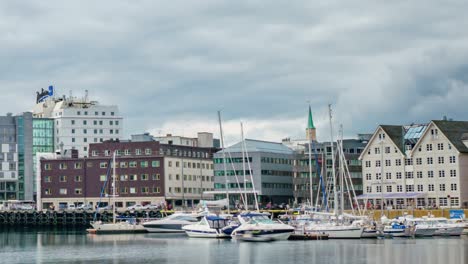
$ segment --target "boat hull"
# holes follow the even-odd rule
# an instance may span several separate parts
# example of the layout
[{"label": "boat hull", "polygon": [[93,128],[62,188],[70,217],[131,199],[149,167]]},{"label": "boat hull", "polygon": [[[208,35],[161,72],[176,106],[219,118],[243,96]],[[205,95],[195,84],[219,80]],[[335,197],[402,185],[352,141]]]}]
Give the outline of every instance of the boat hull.
[{"label": "boat hull", "polygon": [[[328,238],[331,239],[360,239],[362,235],[363,231],[363,228],[354,228],[350,227],[348,228],[344,228],[337,226],[339,227],[326,227],[314,228],[309,231],[312,232],[318,232],[325,233],[329,235]],[[306,233],[310,232],[306,229]]]},{"label": "boat hull", "polygon": [[87,230],[88,233],[99,234],[115,234],[136,233],[146,233],[147,231],[142,225],[124,224],[117,224],[119,223],[114,224],[110,223],[109,224],[103,223],[105,224],[99,223],[93,223],[91,224],[93,228]]},{"label": "boat hull", "polygon": [[234,233],[233,238],[234,238],[241,241],[253,241],[251,242],[260,241],[272,241],[287,240],[294,231],[292,230],[276,230],[272,231],[258,230],[245,230],[243,231],[241,230]]},{"label": "boat hull", "polygon": [[182,233],[186,232],[181,228],[185,225],[179,224],[143,224],[144,228],[145,228],[149,231],[147,232],[156,233]]},{"label": "boat hull", "polygon": [[434,235],[437,230],[436,228],[415,228],[414,232],[414,236],[417,237],[430,237]]},{"label": "boat hull", "polygon": [[185,230],[186,234],[190,237],[195,238],[220,238],[218,239],[225,238],[230,238],[230,236],[226,234],[215,232],[217,231],[208,231],[190,230]]},{"label": "boat hull", "polygon": [[446,227],[437,229],[434,235],[437,236],[459,236],[463,234],[464,228],[465,227]]}]

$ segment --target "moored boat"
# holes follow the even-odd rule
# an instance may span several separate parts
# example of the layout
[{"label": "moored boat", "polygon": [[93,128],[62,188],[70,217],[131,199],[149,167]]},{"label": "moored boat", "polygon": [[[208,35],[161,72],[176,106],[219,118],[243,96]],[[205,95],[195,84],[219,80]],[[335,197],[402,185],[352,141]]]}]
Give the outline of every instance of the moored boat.
[{"label": "moored boat", "polygon": [[186,213],[175,213],[173,214],[161,219],[153,220],[145,222],[141,225],[148,230],[148,232],[161,233],[183,233],[186,231],[181,228],[184,226],[194,224],[198,222],[197,215]]},{"label": "moored boat", "polygon": [[288,225],[281,222],[277,222],[272,220],[265,214],[254,212],[251,212],[238,215],[238,218],[241,225],[232,232],[232,237],[239,240],[246,241],[268,241],[283,240],[287,240],[294,231],[294,227]]},{"label": "moored boat", "polygon": [[204,216],[198,223],[190,225],[186,225],[181,228],[186,232],[189,237],[204,238],[230,238],[233,230],[236,227],[231,225],[229,219],[217,216]]}]

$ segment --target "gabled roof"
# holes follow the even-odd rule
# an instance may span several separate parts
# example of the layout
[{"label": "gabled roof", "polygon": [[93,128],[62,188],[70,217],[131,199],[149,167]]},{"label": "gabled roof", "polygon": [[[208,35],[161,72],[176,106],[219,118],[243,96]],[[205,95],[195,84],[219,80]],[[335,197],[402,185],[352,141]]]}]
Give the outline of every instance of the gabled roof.
[{"label": "gabled roof", "polygon": [[382,125],[380,126],[390,138],[393,142],[395,146],[397,146],[402,153],[405,153],[404,146],[404,133],[405,131],[403,126],[395,125]]},{"label": "gabled roof", "polygon": [[[287,147],[281,143],[272,142],[256,140],[249,139],[245,139],[246,149],[247,147],[247,152],[251,153],[256,152],[265,152],[281,154],[293,154],[293,150]],[[241,152],[243,151],[242,146],[242,142],[239,142],[235,144],[226,148],[226,151],[232,153],[237,152]],[[222,153],[222,149],[221,151],[218,153]]]},{"label": "gabled roof", "polygon": [[459,152],[464,153],[468,153],[468,147],[462,142],[467,135],[468,131],[468,121],[456,121],[436,120],[431,121],[436,125],[439,129],[448,139],[451,143]]}]

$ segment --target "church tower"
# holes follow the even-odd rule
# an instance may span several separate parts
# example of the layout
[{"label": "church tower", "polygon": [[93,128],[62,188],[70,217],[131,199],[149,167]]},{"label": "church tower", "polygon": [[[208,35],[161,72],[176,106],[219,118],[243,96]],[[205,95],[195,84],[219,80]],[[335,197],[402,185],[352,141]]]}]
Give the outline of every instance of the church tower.
[{"label": "church tower", "polygon": [[308,124],[307,128],[306,129],[306,139],[309,141],[317,141],[316,134],[316,129],[313,122],[311,107],[309,106]]}]

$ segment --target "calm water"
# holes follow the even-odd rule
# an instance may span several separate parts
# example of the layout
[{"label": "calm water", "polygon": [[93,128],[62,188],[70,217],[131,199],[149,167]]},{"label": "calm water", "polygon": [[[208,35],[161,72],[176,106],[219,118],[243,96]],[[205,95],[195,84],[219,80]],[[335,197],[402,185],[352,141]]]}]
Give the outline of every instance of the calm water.
[{"label": "calm water", "polygon": [[260,263],[276,264],[295,263],[343,263],[350,264],[363,263],[394,264],[398,263],[451,264],[468,264],[468,237],[458,238],[399,239],[371,240],[339,240],[317,241],[290,241],[267,243],[253,243],[224,240],[192,239],[181,236],[163,236],[156,234],[121,235],[88,235],[80,231],[20,230],[22,231],[0,230],[0,263],[155,263]]}]

